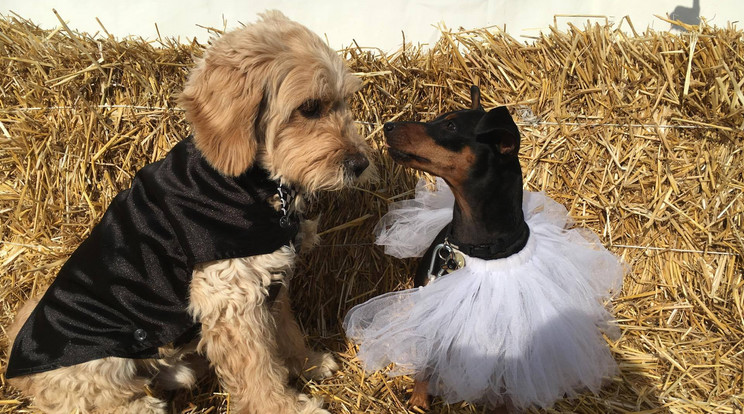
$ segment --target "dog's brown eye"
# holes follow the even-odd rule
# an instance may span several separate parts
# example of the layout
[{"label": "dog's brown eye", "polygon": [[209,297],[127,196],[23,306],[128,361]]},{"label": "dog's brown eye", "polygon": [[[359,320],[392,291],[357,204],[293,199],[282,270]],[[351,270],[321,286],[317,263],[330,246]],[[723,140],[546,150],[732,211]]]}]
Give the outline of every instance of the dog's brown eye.
[{"label": "dog's brown eye", "polygon": [[311,99],[304,102],[298,109],[303,116],[307,118],[317,118],[320,114],[320,108],[321,106],[319,100]]},{"label": "dog's brown eye", "polygon": [[450,121],[445,125],[446,129],[452,131],[456,131],[457,128],[456,127],[455,123],[451,121]]}]

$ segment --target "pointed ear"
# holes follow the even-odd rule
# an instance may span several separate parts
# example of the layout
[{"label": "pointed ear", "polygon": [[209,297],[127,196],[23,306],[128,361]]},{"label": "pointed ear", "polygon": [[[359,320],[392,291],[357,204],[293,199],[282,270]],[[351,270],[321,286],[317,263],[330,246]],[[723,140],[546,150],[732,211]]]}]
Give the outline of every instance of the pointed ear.
[{"label": "pointed ear", "polygon": [[470,89],[471,101],[471,108],[469,109],[475,110],[480,109],[482,110],[483,108],[480,103],[480,91],[477,85],[472,85]]},{"label": "pointed ear", "polygon": [[255,161],[258,145],[256,130],[263,97],[263,86],[256,84],[249,79],[248,75],[239,71],[228,65],[214,65],[203,59],[191,73],[179,98],[180,105],[185,108],[186,119],[193,125],[195,144],[209,163],[217,170],[226,175],[235,176],[239,175],[251,167]]},{"label": "pointed ear", "polygon": [[507,108],[503,106],[492,109],[484,115],[476,126],[475,131],[477,141],[490,145],[498,152],[505,155],[517,155],[519,150],[520,142],[520,134],[517,126],[514,122]]}]

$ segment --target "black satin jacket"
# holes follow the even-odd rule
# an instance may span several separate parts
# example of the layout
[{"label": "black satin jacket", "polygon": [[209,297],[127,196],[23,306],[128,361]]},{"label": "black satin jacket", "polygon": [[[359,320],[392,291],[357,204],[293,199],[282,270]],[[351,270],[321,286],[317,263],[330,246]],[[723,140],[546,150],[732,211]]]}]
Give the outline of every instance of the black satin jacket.
[{"label": "black satin jacket", "polygon": [[278,224],[282,215],[265,201],[277,193],[277,185],[262,169],[254,168],[237,177],[227,177],[212,168],[201,155],[190,136],[174,146],[164,159],[144,167],[136,175],[130,188],[118,194],[90,235],[69,258],[17,336],[8,363],[6,378],[55,369],[109,356],[136,358],[157,357],[159,346],[193,337],[200,327],[187,312],[189,289],[194,265],[209,261],[271,253],[292,240],[299,230],[296,218],[285,229]]}]

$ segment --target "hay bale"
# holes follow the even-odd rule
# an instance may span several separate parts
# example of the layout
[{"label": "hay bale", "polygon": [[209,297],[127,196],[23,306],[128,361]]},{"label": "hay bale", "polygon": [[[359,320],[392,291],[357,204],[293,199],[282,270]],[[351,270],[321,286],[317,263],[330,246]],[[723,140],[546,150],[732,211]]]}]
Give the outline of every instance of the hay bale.
[{"label": "hay bale", "polygon": [[[298,317],[313,346],[335,350],[343,368],[335,377],[319,383],[300,380],[297,386],[327,401],[331,413],[403,413],[411,378],[387,378],[383,372],[365,376],[340,330],[340,321],[351,306],[383,292],[410,287],[415,261],[389,258],[373,245],[372,228],[392,200],[410,196],[418,176],[393,164],[382,150],[382,122],[398,119],[421,120],[467,105],[469,84],[481,85],[484,106],[509,105],[523,132],[522,157],[526,188],[544,191],[566,206],[579,224],[594,229],[605,244],[634,267],[612,306],[621,326],[622,338],[609,344],[622,370],[598,396],[588,395],[556,405],[555,412],[741,412],[744,381],[744,293],[742,289],[743,134],[744,124],[744,44],[741,30],[701,27],[690,36],[649,32],[630,36],[612,27],[597,25],[551,32],[526,45],[495,29],[455,32],[443,30],[441,40],[429,50],[408,46],[387,56],[356,46],[340,51],[366,84],[352,102],[361,130],[373,148],[382,179],[374,185],[319,197],[312,212],[321,215],[322,246],[303,257],[291,289]],[[46,31],[19,17],[0,18],[0,201],[0,326],[6,327],[21,302],[51,281],[61,265],[95,224],[117,191],[127,187],[135,170],[159,158],[190,131],[175,100],[194,56],[202,53],[203,45],[160,41],[154,44],[137,39],[117,40],[107,34],[95,37],[62,29]],[[209,378],[196,390],[178,394],[172,412],[227,413],[230,398]],[[0,413],[23,412],[28,404],[0,378]],[[476,413],[484,410],[465,404],[446,406],[435,402],[433,412]],[[5,364],[7,337],[0,333],[0,371]]]}]

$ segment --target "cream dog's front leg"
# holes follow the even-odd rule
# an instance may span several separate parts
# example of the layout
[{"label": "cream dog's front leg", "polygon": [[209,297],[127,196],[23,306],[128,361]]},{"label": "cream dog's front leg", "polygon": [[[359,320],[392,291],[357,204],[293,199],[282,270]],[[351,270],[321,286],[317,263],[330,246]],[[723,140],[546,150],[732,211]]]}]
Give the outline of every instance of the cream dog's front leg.
[{"label": "cream dog's front leg", "polygon": [[278,269],[290,272],[295,252],[289,247],[285,247],[272,254],[212,262],[196,267],[191,284],[190,311],[203,326],[198,350],[208,358],[230,398],[231,410],[238,413],[319,414],[328,412],[320,408],[320,403],[288,387],[289,371],[281,354],[276,329],[280,325],[267,302],[266,289],[271,282],[272,274]]}]

